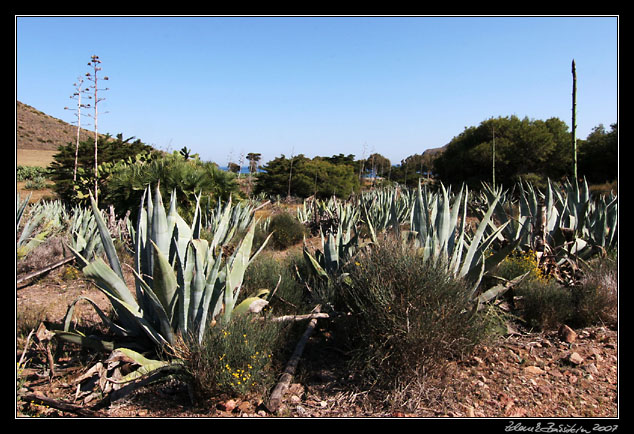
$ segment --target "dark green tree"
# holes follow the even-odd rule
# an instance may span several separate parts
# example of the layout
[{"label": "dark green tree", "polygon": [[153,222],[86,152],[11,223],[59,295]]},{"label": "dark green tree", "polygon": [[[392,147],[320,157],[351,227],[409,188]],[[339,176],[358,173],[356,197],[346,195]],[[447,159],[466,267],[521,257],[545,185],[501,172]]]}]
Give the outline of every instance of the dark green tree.
[{"label": "dark green tree", "polygon": [[119,215],[130,210],[134,215],[146,186],[160,186],[162,196],[168,199],[175,190],[180,214],[188,218],[193,216],[198,195],[206,199],[206,203],[215,204],[218,200],[227,201],[231,195],[234,198],[241,197],[235,174],[221,170],[215,163],[202,161],[196,158],[185,159],[181,154],[176,152],[145,161],[138,162],[124,166],[111,176],[104,199],[108,203],[113,205]]},{"label": "dark green tree", "polygon": [[[93,139],[79,142],[78,148],[74,142],[58,147],[58,153],[54,155],[54,161],[50,164],[51,178],[55,181],[54,190],[63,201],[70,203],[76,203],[79,193],[89,194],[84,187],[93,188],[95,180],[94,175],[95,156]],[[129,158],[144,153],[148,155],[158,152],[151,147],[132,137],[124,139],[121,133],[114,138],[108,135],[100,136],[98,140],[99,156],[99,165],[114,164],[125,161]],[[97,180],[100,188],[104,188],[106,173],[102,172]],[[77,150],[77,165],[79,176],[77,181],[73,181],[75,165],[75,154]]]},{"label": "dark green tree", "polygon": [[[319,197],[327,197],[333,195],[341,197],[347,197],[351,194],[359,191],[359,182],[355,172],[353,164],[343,163],[335,165],[329,157],[316,157],[311,160],[300,153],[292,158],[292,176],[290,180],[290,187],[291,195],[304,198],[315,194]],[[270,161],[262,167],[263,171],[258,177],[255,189],[256,194],[263,192],[274,195],[287,195],[289,187],[289,175],[291,167],[291,160],[283,155]]]},{"label": "dark green tree", "polygon": [[585,176],[588,182],[597,183],[601,183],[613,181],[618,178],[618,125],[615,123],[610,126],[610,131],[606,131],[605,127],[601,124],[594,128],[585,140],[579,140],[578,144],[579,148],[578,163],[579,176]]},{"label": "dark green tree", "polygon": [[545,121],[511,116],[494,118],[483,121],[479,126],[466,128],[461,134],[453,138],[444,151],[434,162],[434,171],[442,181],[448,184],[459,184],[464,182],[476,187],[483,181],[492,182],[492,151],[493,131],[495,131],[496,165],[496,184],[510,185],[522,177],[543,182],[548,178],[559,180],[567,175],[570,165],[570,138],[566,124],[554,117]]}]

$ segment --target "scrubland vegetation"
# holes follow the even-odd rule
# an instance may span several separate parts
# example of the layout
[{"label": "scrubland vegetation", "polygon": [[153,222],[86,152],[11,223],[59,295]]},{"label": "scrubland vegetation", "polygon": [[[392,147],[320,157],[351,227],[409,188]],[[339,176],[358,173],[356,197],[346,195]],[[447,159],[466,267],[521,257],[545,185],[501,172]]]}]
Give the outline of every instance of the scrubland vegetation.
[{"label": "scrubland vegetation", "polygon": [[[393,391],[473,352],[477,346],[494,342],[511,323],[529,330],[553,330],[564,324],[576,327],[600,324],[617,328],[618,213],[613,162],[601,151],[615,147],[616,125],[609,134],[599,127],[580,148],[580,171],[587,179],[566,180],[565,127],[555,120],[532,122],[511,118],[491,119],[458,135],[438,157],[409,158],[394,168],[378,154],[359,161],[352,156],[277,158],[263,166],[263,172],[240,177],[183,150],[169,154],[156,151],[138,140],[106,137],[99,143],[98,202],[93,197],[94,178],[91,141],[80,143],[78,177],[73,181],[74,143],[61,148],[48,169],[18,169],[17,176],[37,186],[50,178],[57,198],[31,204],[18,195],[16,203],[16,270],[18,275],[39,268],[31,264],[51,242],[61,246],[55,254],[74,258],[69,280],[84,279],[95,284],[111,304],[107,309],[82,296],[69,305],[65,316],[46,323],[59,345],[121,355],[135,368],[117,374],[116,383],[132,383],[146,377],[178,380],[190,386],[194,400],[207,400],[221,395],[268,398],[306,325],[306,320],[318,316],[331,325],[331,332],[356,388]],[[87,334],[73,322],[74,307],[87,304],[103,320],[96,333]],[[494,122],[499,155],[497,185],[489,183],[488,131]],[[39,321],[23,311],[17,318],[18,341],[22,342]],[[588,161],[602,154],[607,170],[595,170]]]}]

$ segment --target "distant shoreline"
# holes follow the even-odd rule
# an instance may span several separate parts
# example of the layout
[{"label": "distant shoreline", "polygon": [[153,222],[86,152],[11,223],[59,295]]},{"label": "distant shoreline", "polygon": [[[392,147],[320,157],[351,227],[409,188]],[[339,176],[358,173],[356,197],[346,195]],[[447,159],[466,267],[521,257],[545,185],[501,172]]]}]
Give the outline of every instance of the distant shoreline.
[{"label": "distant shoreline", "polygon": [[[246,167],[241,167],[240,174],[250,174],[248,166],[244,166]],[[220,169],[224,171],[229,171],[228,166],[219,166],[219,170]],[[261,168],[258,168],[257,171],[258,173],[262,173],[266,172]]]}]

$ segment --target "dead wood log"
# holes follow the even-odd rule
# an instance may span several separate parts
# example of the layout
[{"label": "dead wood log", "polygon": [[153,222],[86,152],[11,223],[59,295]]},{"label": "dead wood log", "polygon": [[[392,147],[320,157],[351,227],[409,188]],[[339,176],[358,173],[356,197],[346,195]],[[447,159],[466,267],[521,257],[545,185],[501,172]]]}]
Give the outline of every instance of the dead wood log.
[{"label": "dead wood log", "polygon": [[259,210],[263,208],[271,203],[270,200],[267,200],[267,201],[260,205],[254,209],[253,209],[252,213],[254,213]]},{"label": "dead wood log", "polygon": [[43,405],[63,411],[77,414],[83,417],[99,417],[103,416],[100,412],[88,409],[78,405],[53,399],[39,393],[29,393],[20,397],[25,401],[42,405]]},{"label": "dead wood log", "polygon": [[48,265],[40,269],[27,274],[23,275],[16,279],[16,285],[21,283],[26,280],[33,278],[50,271],[74,260],[75,258],[74,256],[70,256],[56,262]]},{"label": "dead wood log", "polygon": [[[288,388],[296,369],[307,341],[315,329],[317,322],[317,318],[312,318],[300,340],[298,342],[293,353],[286,366],[280,380],[272,392],[269,401],[267,408],[272,413],[276,411],[280,406],[284,394]],[[320,313],[320,306],[318,306],[312,311],[316,314]]]}]

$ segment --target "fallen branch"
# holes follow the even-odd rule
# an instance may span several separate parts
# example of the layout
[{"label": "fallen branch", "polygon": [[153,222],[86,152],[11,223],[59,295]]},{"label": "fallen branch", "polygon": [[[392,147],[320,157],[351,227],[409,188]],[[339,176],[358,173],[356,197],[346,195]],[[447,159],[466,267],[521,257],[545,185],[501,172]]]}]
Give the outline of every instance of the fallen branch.
[{"label": "fallen branch", "polygon": [[[268,406],[269,411],[273,413],[279,408],[283,396],[288,388],[296,369],[306,343],[316,327],[317,322],[317,318],[312,318],[300,340],[299,340],[291,357],[285,368],[280,380],[271,394]],[[313,310],[314,314],[318,314],[320,309],[319,305]]]},{"label": "fallen branch", "polygon": [[[268,319],[269,321],[273,322],[296,321],[300,321],[310,319],[328,319],[337,318],[342,316],[351,315],[348,313],[340,313],[336,312],[330,313],[323,313],[319,312],[317,313],[304,314],[296,315],[285,315]],[[268,318],[260,317],[258,318],[262,320],[266,320]]]},{"label": "fallen branch", "polygon": [[278,317],[271,318],[270,321],[273,322],[296,321],[299,321],[308,319],[331,318],[331,315],[327,313],[311,313],[313,314],[293,315],[286,315]]},{"label": "fallen branch", "polygon": [[49,265],[43,268],[30,273],[24,275],[16,279],[16,285],[26,280],[33,278],[50,271],[74,260],[75,258],[74,256],[70,256]]},{"label": "fallen branch", "polygon": [[21,396],[21,398],[25,401],[54,408],[62,411],[74,413],[84,417],[98,417],[103,416],[100,412],[87,409],[81,406],[50,398],[38,393],[32,393]]},{"label": "fallen branch", "polygon": [[254,213],[262,208],[263,208],[271,203],[270,200],[267,200],[267,201],[260,205],[254,209],[253,209],[252,213]]}]

